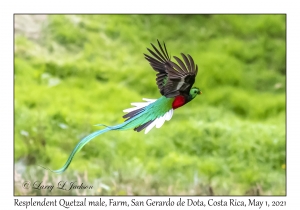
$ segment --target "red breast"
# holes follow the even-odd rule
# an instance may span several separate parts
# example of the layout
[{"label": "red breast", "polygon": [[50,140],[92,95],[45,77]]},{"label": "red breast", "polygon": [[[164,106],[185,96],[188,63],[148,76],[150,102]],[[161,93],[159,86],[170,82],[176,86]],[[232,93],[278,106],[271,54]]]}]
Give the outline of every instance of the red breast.
[{"label": "red breast", "polygon": [[184,105],[186,101],[185,97],[181,95],[177,95],[179,96],[176,96],[172,104],[173,109],[176,109]]}]

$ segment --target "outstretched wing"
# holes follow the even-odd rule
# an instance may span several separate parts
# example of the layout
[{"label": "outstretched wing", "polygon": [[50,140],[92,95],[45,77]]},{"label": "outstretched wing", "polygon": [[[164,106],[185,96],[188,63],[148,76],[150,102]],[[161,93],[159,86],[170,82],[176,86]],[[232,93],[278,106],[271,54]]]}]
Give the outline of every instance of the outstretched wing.
[{"label": "outstretched wing", "polygon": [[185,54],[181,53],[181,55],[184,61],[184,64],[178,57],[174,56],[173,56],[179,65],[171,61],[170,62],[172,66],[172,68],[168,68],[167,70],[168,76],[164,89],[164,95],[167,97],[174,97],[180,95],[189,95],[190,90],[195,82],[195,78],[197,74],[198,70],[198,66],[194,64],[193,58],[189,55],[186,56]]},{"label": "outstretched wing", "polygon": [[157,39],[159,47],[161,51],[161,52],[151,43],[152,46],[155,51],[155,52],[148,48],[147,49],[151,54],[153,57],[150,56],[146,54],[143,55],[145,55],[145,59],[148,60],[153,69],[158,72],[156,75],[156,83],[159,89],[161,94],[164,95],[164,88],[168,77],[167,68],[172,68],[172,66],[170,62],[170,57],[168,54],[165,43],[163,43],[164,48],[163,48],[158,40]]},{"label": "outstretched wing", "polygon": [[177,57],[173,56],[175,60],[176,60],[178,64],[172,62],[168,54],[165,43],[163,48],[157,39],[161,52],[152,44],[154,51],[147,48],[150,53],[154,56],[152,57],[144,53],[146,59],[147,59],[154,70],[158,72],[157,75],[156,82],[161,94],[167,97],[174,97],[178,95],[188,95],[191,88],[195,81],[196,76],[198,71],[198,66],[194,62],[193,58],[189,55],[185,55],[181,53],[183,61]]}]

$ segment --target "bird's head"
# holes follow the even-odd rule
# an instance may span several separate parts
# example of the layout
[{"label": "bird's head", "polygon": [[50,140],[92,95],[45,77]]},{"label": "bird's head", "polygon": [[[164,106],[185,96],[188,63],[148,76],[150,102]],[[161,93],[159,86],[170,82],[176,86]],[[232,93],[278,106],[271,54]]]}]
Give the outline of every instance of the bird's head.
[{"label": "bird's head", "polygon": [[202,94],[202,92],[199,88],[195,87],[194,87],[190,89],[190,95],[191,99],[193,99],[198,95]]}]

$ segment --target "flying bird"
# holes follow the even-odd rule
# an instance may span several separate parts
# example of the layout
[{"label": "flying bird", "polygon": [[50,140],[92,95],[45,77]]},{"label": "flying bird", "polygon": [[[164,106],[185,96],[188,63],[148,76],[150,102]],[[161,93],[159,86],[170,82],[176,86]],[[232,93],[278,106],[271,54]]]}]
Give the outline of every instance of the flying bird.
[{"label": "flying bird", "polygon": [[76,153],[81,150],[83,146],[96,137],[106,132],[113,130],[124,130],[133,129],[138,132],[139,132],[145,129],[145,135],[154,127],[159,128],[163,125],[165,121],[168,121],[172,118],[174,110],[186,104],[195,98],[197,95],[203,93],[197,87],[193,87],[198,70],[198,66],[194,62],[193,58],[188,54],[186,55],[182,53],[181,54],[183,60],[175,56],[173,56],[177,63],[172,62],[164,42],[163,47],[157,39],[158,47],[156,47],[151,43],[153,50],[147,48],[150,54],[144,54],[145,58],[150,64],[153,69],[157,72],[156,77],[156,83],[162,96],[158,99],[152,99],[142,98],[146,102],[131,103],[134,107],[123,110],[126,114],[122,117],[126,119],[123,123],[113,126],[105,126],[106,128],[94,132],[82,139],[73,150],[63,167],[57,170],[50,170],[55,173],[59,174],[63,172],[67,169]]}]

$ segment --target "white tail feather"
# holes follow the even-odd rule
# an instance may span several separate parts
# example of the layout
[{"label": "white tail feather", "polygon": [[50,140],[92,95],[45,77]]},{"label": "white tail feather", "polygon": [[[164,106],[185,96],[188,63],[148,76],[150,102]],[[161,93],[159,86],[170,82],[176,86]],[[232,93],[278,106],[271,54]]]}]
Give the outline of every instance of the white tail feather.
[{"label": "white tail feather", "polygon": [[156,101],[156,99],[151,99],[143,98],[144,101],[147,101],[145,102],[135,102],[130,104],[133,106],[135,106],[124,110],[123,111],[123,112],[127,112],[128,113],[132,111],[134,111],[141,108],[145,107],[152,103]]},{"label": "white tail feather", "polygon": [[[145,134],[147,134],[153,127],[159,128],[163,125],[165,121],[169,121],[172,118],[173,114],[173,109],[171,109],[163,115],[155,119],[151,124],[147,126],[145,130]],[[147,106],[152,103],[156,101],[156,99],[150,99],[144,98],[142,99],[146,102],[134,102],[130,104],[135,107],[133,107],[123,110],[123,112],[127,112],[128,113],[139,109]]]},{"label": "white tail feather", "polygon": [[158,118],[158,120],[156,124],[156,128],[159,128],[164,124],[165,120],[165,116],[167,113],[166,114]]},{"label": "white tail feather", "polygon": [[173,109],[170,109],[169,111],[164,114],[164,115],[159,117],[156,119],[148,126],[147,127],[145,130],[145,134],[146,134],[155,126],[157,127],[155,128],[160,128],[164,123],[167,120],[168,121],[172,118],[173,114]]},{"label": "white tail feather", "polygon": [[156,121],[159,119],[156,119],[148,126],[147,127],[145,130],[145,134],[146,134],[156,125]]}]

